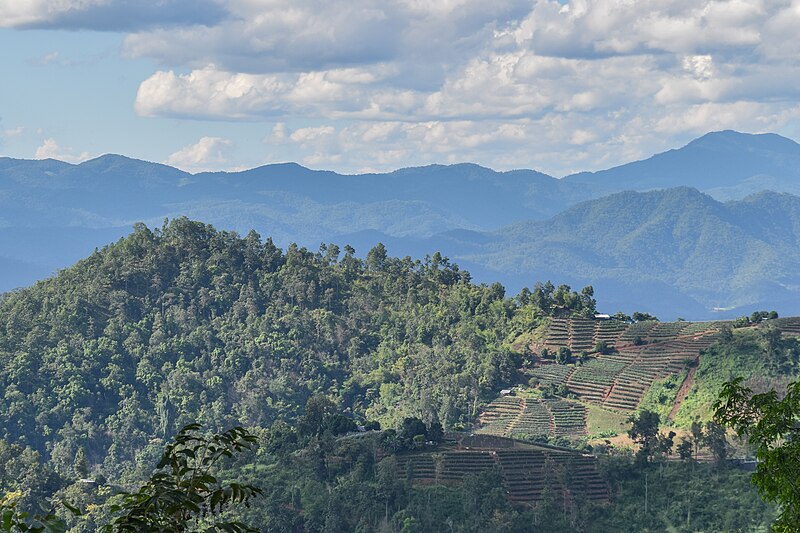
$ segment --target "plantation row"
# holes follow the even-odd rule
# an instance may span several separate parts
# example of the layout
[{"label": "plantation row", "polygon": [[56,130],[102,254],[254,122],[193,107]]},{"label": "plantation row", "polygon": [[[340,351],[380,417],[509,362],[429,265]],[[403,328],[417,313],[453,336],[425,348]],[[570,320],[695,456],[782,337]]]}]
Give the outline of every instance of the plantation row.
[{"label": "plantation row", "polygon": [[[601,320],[581,318],[552,318],[543,347],[555,352],[564,345],[574,352],[593,352],[597,343],[602,341],[612,347],[619,347],[641,343],[651,344],[669,341],[682,337],[708,333],[717,331],[725,324],[730,324],[730,322],[668,322],[646,321],[629,324],[623,321],[605,319]],[[796,322],[797,334],[800,334],[800,321]]]},{"label": "plantation row", "polygon": [[512,448],[505,447],[493,449],[463,449],[446,451],[439,453],[417,453],[398,456],[398,463],[402,474],[414,483],[423,484],[459,484],[467,477],[497,468],[501,474],[503,486],[509,499],[518,502],[534,502],[542,499],[543,492],[547,489],[560,493],[559,497],[570,498],[584,498],[598,502],[606,502],[609,497],[609,488],[599,475],[594,457],[556,450],[531,448]]},{"label": "plantation row", "polygon": [[795,336],[800,336],[800,317],[791,317],[787,318],[782,318],[776,319],[772,321],[784,335]]},{"label": "plantation row", "polygon": [[610,345],[614,344],[627,327],[626,323],[615,320],[597,320],[581,318],[552,318],[550,324],[547,337],[544,343],[544,347],[555,352],[559,347],[567,346],[574,352],[592,352],[598,341],[604,341]]},{"label": "plantation row", "polygon": [[[647,390],[655,380],[682,373],[690,365],[699,358],[701,351],[716,342],[718,336],[715,330],[705,328],[706,332],[639,346],[631,345],[621,346],[617,353],[599,356],[570,373],[566,383],[568,388],[582,399],[618,410],[633,410],[637,408]],[[657,333],[654,326],[650,331],[651,336],[656,333],[668,338],[679,328],[661,328]]]},{"label": "plantation row", "polygon": [[586,410],[584,406],[576,402],[553,399],[529,399],[512,396],[497,398],[487,406],[480,417],[482,427],[478,430],[479,434],[523,438],[571,436],[586,436]]},{"label": "plantation row", "polygon": [[[615,320],[596,320],[581,318],[553,318],[544,345],[553,352],[564,346],[574,351],[592,352],[599,341],[603,340],[612,353],[598,353],[587,362],[578,366],[569,365],[541,364],[527,371],[530,376],[537,379],[542,386],[564,385],[581,400],[624,411],[636,409],[653,381],[684,372],[689,365],[698,360],[701,351],[715,343],[723,326],[733,322],[673,322],[643,321],[630,324]],[[800,319],[779,319],[773,321],[785,334],[800,334]],[[510,424],[501,429],[508,431],[514,427]]]},{"label": "plantation row", "polygon": [[559,385],[565,383],[570,376],[576,369],[574,366],[570,366],[552,363],[553,364],[545,364],[536,367],[529,371],[529,375],[539,380],[539,381],[543,386],[554,385]]}]

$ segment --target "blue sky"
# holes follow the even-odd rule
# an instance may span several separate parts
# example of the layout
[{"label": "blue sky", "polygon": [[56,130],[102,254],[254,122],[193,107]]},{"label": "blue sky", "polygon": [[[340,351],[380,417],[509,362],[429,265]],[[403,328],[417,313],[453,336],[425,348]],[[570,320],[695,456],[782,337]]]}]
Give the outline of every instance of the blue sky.
[{"label": "blue sky", "polygon": [[156,3],[127,0],[0,0],[0,70],[0,154],[18,158],[51,157],[76,162],[110,152],[174,165],[190,171],[245,168],[289,159],[314,168],[359,172],[425,164],[471,161],[498,169],[533,168],[556,175],[607,167],[680,145],[708,131],[730,128],[750,132],[772,131],[800,140],[800,0],[750,1],[667,0],[521,1],[424,0],[319,2],[300,0],[162,0]]}]

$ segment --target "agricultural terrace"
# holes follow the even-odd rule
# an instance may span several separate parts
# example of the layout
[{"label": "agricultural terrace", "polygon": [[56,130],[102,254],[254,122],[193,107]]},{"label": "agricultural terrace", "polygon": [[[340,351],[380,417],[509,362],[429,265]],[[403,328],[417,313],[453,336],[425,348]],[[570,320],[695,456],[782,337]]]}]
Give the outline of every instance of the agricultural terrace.
[{"label": "agricultural terrace", "polygon": [[[544,345],[554,352],[562,346],[585,346],[590,338],[595,344],[601,340],[614,348],[610,353],[596,353],[583,365],[556,365],[543,362],[527,370],[529,374],[539,380],[542,385],[565,384],[570,392],[583,401],[622,411],[636,410],[644,395],[655,380],[686,373],[687,368],[696,364],[701,352],[716,341],[724,322],[706,322],[702,323],[645,321],[631,324],[613,320],[580,319],[553,319]],[[784,327],[788,331],[795,327],[800,332],[800,320],[790,322],[785,320]]]},{"label": "agricultural terrace", "polygon": [[599,341],[605,341],[609,346],[614,346],[619,338],[626,330],[629,324],[616,320],[599,320],[580,318],[552,318],[543,347],[556,352],[559,347],[566,346],[575,353],[584,352],[591,352]]},{"label": "agricultural terrace", "polygon": [[527,439],[535,439],[539,437],[552,437],[567,436],[574,437],[586,435],[586,408],[578,402],[555,399],[548,399],[505,396],[496,399],[487,406],[479,418],[482,426],[476,433],[480,434]]},{"label": "agricultural terrace", "polygon": [[789,317],[787,318],[780,318],[769,321],[772,323],[786,336],[800,336],[800,317]]},{"label": "agricultural terrace", "polygon": [[502,483],[509,500],[524,503],[532,503],[540,500],[547,489],[561,494],[559,498],[583,498],[597,502],[607,502],[609,497],[609,487],[598,473],[596,458],[562,449],[534,445],[497,437],[482,436],[473,438],[466,437],[460,442],[433,452],[411,452],[397,456],[401,474],[413,483],[431,485],[439,484],[448,485],[460,484],[466,477],[496,468],[501,473]]}]

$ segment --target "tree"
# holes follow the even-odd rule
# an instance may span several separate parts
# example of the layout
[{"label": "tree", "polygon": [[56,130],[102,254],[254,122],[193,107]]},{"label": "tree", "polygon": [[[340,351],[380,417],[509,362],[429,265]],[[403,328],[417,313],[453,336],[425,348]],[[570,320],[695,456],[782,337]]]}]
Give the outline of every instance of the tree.
[{"label": "tree", "polygon": [[379,243],[371,249],[370,249],[367,255],[366,262],[369,269],[374,270],[381,270],[384,268],[387,261],[387,251],[385,247],[382,243]]},{"label": "tree", "polygon": [[556,357],[556,362],[559,364],[565,365],[569,363],[572,357],[572,353],[570,349],[565,346],[561,346],[558,350]]},{"label": "tree", "polygon": [[[249,449],[256,443],[256,437],[239,426],[211,436],[202,434],[200,424],[191,424],[184,427],[166,449],[157,467],[157,471],[137,492],[124,494],[122,505],[112,506],[112,511],[122,513],[112,522],[103,529],[109,533],[155,531],[167,533],[179,533],[187,531],[201,520],[213,519],[234,504],[248,504],[254,498],[262,494],[262,489],[252,486],[235,483],[221,484],[211,472],[220,460]],[[235,533],[257,531],[239,522],[216,522],[205,531],[227,531]]]},{"label": "tree", "polygon": [[87,477],[89,472],[89,464],[84,448],[80,447],[77,452],[75,458],[73,466],[74,472],[79,479]]},{"label": "tree", "polygon": [[595,351],[601,354],[606,355],[612,353],[613,349],[606,340],[599,340],[595,346]]},{"label": "tree", "polygon": [[415,443],[419,443],[419,439],[415,440],[416,437],[421,436],[423,444],[427,438],[427,429],[424,423],[421,419],[414,417],[408,417],[403,420],[402,426],[399,437],[404,447],[410,449],[414,447]]},{"label": "tree", "polygon": [[637,458],[645,462],[651,459],[656,453],[659,447],[659,434],[660,418],[657,413],[647,410],[643,410],[637,415],[630,416],[627,420],[631,423],[631,427],[628,432],[629,437],[640,447],[637,453]]},{"label": "tree", "polygon": [[760,394],[753,394],[751,389],[742,385],[742,378],[737,378],[724,384],[715,406],[714,420],[719,424],[733,428],[739,436],[746,436],[751,444],[755,446],[758,464],[752,480],[765,500],[779,504],[780,511],[772,530],[782,532],[797,531],[797,526],[800,522],[800,439],[800,380],[788,385],[786,395],[781,399],[775,390]]},{"label": "tree", "polygon": [[327,418],[335,414],[336,406],[329,398],[322,394],[317,393],[313,395],[307,400],[304,412],[298,423],[298,432],[303,436],[312,436],[320,434],[325,428],[325,422]]},{"label": "tree", "polygon": [[680,443],[677,448],[677,451],[680,458],[685,461],[693,458],[694,445],[690,439],[682,439]]},{"label": "tree", "polygon": [[719,462],[724,461],[727,457],[728,447],[725,427],[712,421],[708,421],[705,426],[705,435],[703,439],[704,444],[712,453],[716,461]]},{"label": "tree", "polygon": [[633,321],[637,322],[648,321],[658,321],[658,318],[648,313],[638,312],[634,312],[632,316]]},{"label": "tree", "polygon": [[67,529],[67,525],[65,521],[51,512],[44,516],[37,515],[31,518],[29,513],[17,510],[18,499],[22,496],[21,492],[6,494],[0,501],[0,532],[7,533],[64,533]]},{"label": "tree", "polygon": [[[182,533],[196,527],[202,522],[205,531],[240,533],[258,531],[240,522],[212,521],[235,503],[248,505],[252,499],[262,494],[262,489],[253,486],[234,483],[220,484],[212,472],[222,458],[231,458],[236,453],[251,449],[257,438],[240,427],[209,436],[201,433],[200,424],[191,424],[184,427],[165,450],[156,472],[139,490],[133,493],[121,493],[122,503],[110,506],[111,512],[119,515],[111,522],[100,529],[108,533],[135,533],[146,531],[165,533]],[[0,532],[41,533],[64,533],[67,529],[66,521],[51,512],[44,516],[29,517],[28,513],[17,511],[17,497],[13,494],[0,500]],[[81,510],[65,502],[61,503],[75,516],[82,515]]]}]

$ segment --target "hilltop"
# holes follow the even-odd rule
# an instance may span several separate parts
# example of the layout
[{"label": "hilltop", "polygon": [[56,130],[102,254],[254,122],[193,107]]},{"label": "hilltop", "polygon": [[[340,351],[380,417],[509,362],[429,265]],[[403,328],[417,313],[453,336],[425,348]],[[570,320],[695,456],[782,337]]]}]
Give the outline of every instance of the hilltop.
[{"label": "hilltop", "polygon": [[772,190],[778,192],[800,193],[800,145],[792,140],[775,134],[748,134],[727,130],[707,134],[690,142],[686,146],[655,155],[647,159],[596,172],[582,172],[565,177],[566,181],[577,183],[602,184],[608,191],[661,189],[682,186],[690,186],[703,191],[720,200],[739,199],[760,190]]}]

